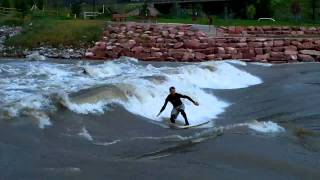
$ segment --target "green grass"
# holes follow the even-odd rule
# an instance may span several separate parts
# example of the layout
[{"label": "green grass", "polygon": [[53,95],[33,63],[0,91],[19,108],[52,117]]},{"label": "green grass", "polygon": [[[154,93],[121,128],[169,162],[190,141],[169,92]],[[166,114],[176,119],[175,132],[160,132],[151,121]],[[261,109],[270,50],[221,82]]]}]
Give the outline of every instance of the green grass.
[{"label": "green grass", "polygon": [[9,38],[6,42],[6,45],[11,46],[23,48],[33,48],[38,47],[41,45],[47,45],[55,47],[65,46],[80,47],[87,47],[91,46],[93,42],[101,38],[101,34],[106,21],[96,20],[64,20],[60,19],[48,18],[39,18],[31,21],[25,24],[22,33],[14,37]]},{"label": "green grass", "polygon": [[[285,21],[275,21],[277,22],[269,21],[264,21],[252,20],[238,19],[234,19],[226,20],[218,18],[213,18],[213,24],[217,26],[320,26],[320,23],[305,22]],[[201,24],[206,25],[209,23],[208,22],[207,18],[199,18],[198,17],[196,21],[193,21],[191,17],[181,18],[176,18],[160,17],[159,19],[158,17],[158,22],[163,23],[173,23],[194,24]]]},{"label": "green grass", "polygon": [[14,14],[10,15],[3,16],[0,16],[0,25],[3,26],[3,25],[10,26],[19,26],[23,25],[25,20],[22,18],[21,18]]}]

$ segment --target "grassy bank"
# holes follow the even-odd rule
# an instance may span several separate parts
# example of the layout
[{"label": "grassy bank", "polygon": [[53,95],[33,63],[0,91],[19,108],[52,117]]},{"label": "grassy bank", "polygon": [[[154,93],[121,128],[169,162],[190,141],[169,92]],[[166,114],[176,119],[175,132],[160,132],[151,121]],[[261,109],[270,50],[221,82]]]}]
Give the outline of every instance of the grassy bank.
[{"label": "grassy bank", "polygon": [[[286,21],[280,20],[282,21],[274,21],[276,22],[270,21],[247,20],[245,19],[232,19],[226,20],[219,18],[213,18],[213,24],[217,26],[320,26],[320,23],[306,22]],[[208,22],[207,18],[197,18],[194,22],[191,17],[183,18],[165,18],[163,17],[158,19],[158,22],[163,23],[174,23],[195,24],[203,24],[207,26]]]},{"label": "grassy bank", "polygon": [[42,45],[47,45],[55,47],[63,46],[82,47],[86,47],[91,46],[93,42],[101,38],[101,34],[106,21],[98,20],[74,20],[51,18],[36,18],[38,19],[29,20],[24,23],[23,28],[23,32],[17,36],[9,38],[6,42],[6,45],[11,46],[25,48],[31,48],[38,47]]}]

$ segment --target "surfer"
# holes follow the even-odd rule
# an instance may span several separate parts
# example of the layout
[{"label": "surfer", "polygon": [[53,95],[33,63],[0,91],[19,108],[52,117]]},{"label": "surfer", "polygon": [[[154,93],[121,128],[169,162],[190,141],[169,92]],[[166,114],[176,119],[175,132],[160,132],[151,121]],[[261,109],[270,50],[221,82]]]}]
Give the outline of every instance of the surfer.
[{"label": "surfer", "polygon": [[184,108],[185,110],[184,105],[181,100],[181,98],[185,98],[191,101],[194,105],[198,106],[199,104],[199,103],[193,100],[188,96],[177,93],[176,94],[175,87],[170,87],[169,92],[170,90],[170,94],[167,97],[163,106],[157,116],[158,116],[163,112],[166,107],[167,103],[170,102],[173,106],[173,108],[171,112],[171,116],[170,119],[171,123],[175,123],[175,121],[180,112],[181,113],[185,121],[185,125],[188,126],[189,124],[186,113],[185,114]]}]

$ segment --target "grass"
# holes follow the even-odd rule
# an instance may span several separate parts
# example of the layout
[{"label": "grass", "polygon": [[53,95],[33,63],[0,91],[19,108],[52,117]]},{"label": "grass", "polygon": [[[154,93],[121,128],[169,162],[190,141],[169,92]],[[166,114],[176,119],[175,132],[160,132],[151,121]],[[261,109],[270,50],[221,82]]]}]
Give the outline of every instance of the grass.
[{"label": "grass", "polygon": [[[23,26],[23,32],[17,36],[7,39],[5,43],[8,46],[27,49],[34,48],[41,46],[63,47],[70,46],[77,48],[83,47],[86,48],[92,46],[93,43],[101,38],[102,31],[106,21],[111,19],[108,17],[100,17],[95,20],[75,20],[68,16],[58,17],[50,17],[40,13],[32,15],[23,18],[12,15],[0,17],[0,25],[9,25],[14,26],[19,25]],[[314,26],[314,24],[306,22],[300,23],[289,21],[278,21],[274,22],[270,21],[265,21],[259,22],[256,20],[243,20],[241,19],[225,20],[215,17],[213,21],[215,26],[254,26],[271,25],[294,26]],[[164,16],[158,18],[158,22],[163,23],[205,24],[209,23],[206,18],[198,18],[194,22],[191,17],[181,18],[173,18]],[[139,21],[137,17],[129,17],[127,21]],[[317,26],[320,26],[318,22]]]},{"label": "grass", "polygon": [[20,26],[24,24],[25,20],[22,18],[21,18],[14,14],[10,14],[12,15],[1,16],[0,21],[0,25],[11,26]]},{"label": "grass", "polygon": [[[232,19],[226,20],[219,18],[214,17],[216,18],[213,18],[213,24],[217,26],[320,26],[320,23],[305,22],[285,21],[275,21],[277,22],[269,21],[248,20],[244,19]],[[191,17],[181,18],[176,18],[160,17],[157,22],[164,23],[173,23],[194,24],[203,24],[207,26],[208,22],[207,18],[199,18],[198,17],[196,21],[193,21]]]},{"label": "grass", "polygon": [[74,20],[51,18],[36,18],[27,23],[23,27],[23,32],[16,36],[9,38],[5,43],[9,46],[24,48],[33,48],[38,47],[42,45],[46,45],[54,47],[66,46],[79,47],[87,47],[93,45],[91,44],[101,38],[102,31],[106,21],[98,20]]}]

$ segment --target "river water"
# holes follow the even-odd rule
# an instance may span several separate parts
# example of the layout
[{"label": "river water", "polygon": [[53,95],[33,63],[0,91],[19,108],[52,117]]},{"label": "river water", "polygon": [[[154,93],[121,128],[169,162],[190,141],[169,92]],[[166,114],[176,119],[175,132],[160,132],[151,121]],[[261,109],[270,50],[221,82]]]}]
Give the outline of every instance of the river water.
[{"label": "river water", "polygon": [[[319,117],[320,64],[313,63],[277,65],[246,63],[238,61],[229,61],[194,63],[148,63],[129,58],[123,58],[106,62],[95,61],[44,61],[0,60],[0,149],[0,179],[192,179],[196,178],[207,179],[233,179],[237,178],[252,179],[320,179],[320,151],[319,132],[320,128]],[[167,107],[160,117],[156,117],[165,100],[170,86],[175,86],[178,92],[190,96],[201,104],[197,107],[184,100],[190,124],[195,124],[210,120],[209,124],[201,127],[185,130],[175,130],[168,128],[164,121],[170,116],[171,104]],[[180,116],[177,121],[184,122]]]}]

